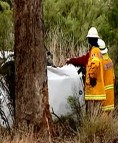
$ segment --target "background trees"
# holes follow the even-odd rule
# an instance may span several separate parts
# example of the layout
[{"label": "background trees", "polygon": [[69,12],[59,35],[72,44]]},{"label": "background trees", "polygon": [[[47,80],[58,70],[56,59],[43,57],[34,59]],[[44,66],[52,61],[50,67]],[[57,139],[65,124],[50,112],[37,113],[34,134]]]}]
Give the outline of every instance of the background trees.
[{"label": "background trees", "polygon": [[[59,0],[44,0],[43,3],[43,17],[45,28],[45,44],[51,51],[54,55],[54,61],[57,65],[63,63],[65,58],[71,56],[75,55],[79,55],[81,49],[83,52],[87,48],[86,35],[88,30],[91,26],[95,26],[97,28],[100,35],[105,41],[109,47],[110,48],[110,52],[115,61],[116,61],[117,58],[115,58],[114,53],[116,53],[116,48],[111,48],[113,47],[117,47],[117,39],[116,41],[117,33],[117,0],[97,0],[99,1],[93,0],[69,0],[65,1]],[[12,4],[11,0],[0,0],[0,22],[1,20],[0,27],[0,38],[1,36],[0,44],[3,50],[4,49],[9,49],[13,48],[13,23],[12,16],[13,18],[12,11]]]},{"label": "background trees", "polygon": [[64,57],[70,57],[68,56],[78,55],[82,52],[84,52],[87,48],[87,44],[86,37],[88,29],[92,26],[95,26],[98,30],[100,36],[108,43],[110,36],[110,27],[108,19],[108,13],[110,2],[109,0],[102,0],[98,1],[94,0],[70,0],[66,1],[58,0],[44,0],[43,9],[44,14],[45,34],[45,39],[47,47],[53,52],[56,57],[58,57],[59,61],[55,60],[55,56],[54,59],[55,64],[62,64],[64,61]]},{"label": "background trees", "polygon": [[108,37],[110,37],[108,42],[110,47],[110,51],[112,58],[114,61],[115,68],[116,82],[115,91],[116,99],[118,100],[117,94],[118,92],[118,87],[117,89],[118,81],[118,49],[117,51],[118,43],[118,39],[117,41],[118,37],[118,7],[117,9],[118,5],[118,1],[116,0],[112,0],[111,2],[110,0],[109,10],[108,14],[107,12],[109,27],[110,25],[110,33]]},{"label": "background trees", "polygon": [[10,5],[6,2],[0,0],[0,50],[13,50],[14,42],[13,26],[13,12],[10,8]]},{"label": "background trees", "polygon": [[80,46],[85,40],[86,34],[89,27],[91,27],[91,25],[95,25],[98,29],[100,29],[101,21],[103,18],[101,20],[101,17],[104,17],[104,7],[106,6],[106,2],[97,1],[93,0],[71,0],[66,1],[58,0],[45,0],[44,3],[44,20],[46,33],[47,31],[51,31],[54,32],[55,30],[55,29],[59,28],[59,32],[63,31],[63,36],[69,38],[74,38],[75,43],[79,44]]}]

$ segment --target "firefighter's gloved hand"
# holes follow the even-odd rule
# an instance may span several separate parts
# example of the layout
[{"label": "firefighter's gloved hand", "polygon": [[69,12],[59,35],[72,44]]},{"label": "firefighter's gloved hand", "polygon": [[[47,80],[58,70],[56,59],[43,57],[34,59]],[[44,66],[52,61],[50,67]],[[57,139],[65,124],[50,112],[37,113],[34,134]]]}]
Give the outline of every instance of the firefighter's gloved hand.
[{"label": "firefighter's gloved hand", "polygon": [[90,78],[90,84],[92,87],[96,86],[97,80],[96,78]]}]

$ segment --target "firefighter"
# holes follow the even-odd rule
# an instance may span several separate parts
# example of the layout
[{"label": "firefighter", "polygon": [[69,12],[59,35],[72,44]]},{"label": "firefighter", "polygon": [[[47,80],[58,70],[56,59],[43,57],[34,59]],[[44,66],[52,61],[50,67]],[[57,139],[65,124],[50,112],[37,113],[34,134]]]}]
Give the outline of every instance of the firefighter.
[{"label": "firefighter", "polygon": [[82,61],[82,58],[77,58],[69,59],[67,62],[67,64],[75,64],[79,66],[80,65],[80,61],[85,67],[86,65],[86,73],[85,90],[85,99],[87,107],[87,111],[89,111],[93,114],[95,106],[96,107],[100,108],[99,107],[102,102],[102,101],[106,99],[105,89],[104,88],[103,73],[102,56],[97,42],[99,37],[98,34],[97,29],[95,27],[91,27],[89,31],[88,32],[87,37],[89,45],[89,49],[90,49],[86,56],[84,56],[85,61]]},{"label": "firefighter", "polygon": [[114,70],[113,63],[111,59],[108,54],[108,50],[106,46],[104,41],[102,39],[98,39],[98,41],[99,49],[100,49],[103,56],[103,65],[104,81],[106,96],[106,100],[103,101],[102,106],[102,110],[105,111],[112,111],[114,108],[114,80],[115,82]]},{"label": "firefighter", "polygon": [[[89,42],[89,48],[88,52],[84,55],[83,55],[80,57],[76,57],[68,59],[67,58],[66,64],[73,64],[75,66],[81,66],[86,67],[87,65],[90,54],[90,52],[92,47]],[[95,27],[91,27],[89,31],[88,32],[88,36],[87,34],[88,40],[90,36],[91,38],[92,39],[96,39],[97,41],[99,37],[98,34],[97,29]],[[95,44],[98,46],[98,45],[96,42]]]},{"label": "firefighter", "polygon": [[[88,32],[87,39],[88,37],[88,42],[91,48],[89,57],[87,66],[86,67],[86,75],[85,92],[85,99],[88,107],[87,108],[89,112],[90,110],[91,114],[93,114],[97,111],[98,112],[101,108],[102,101],[106,99],[105,89],[104,88],[103,71],[103,58],[97,42],[98,42],[98,38],[99,38],[97,30],[95,27],[92,27]],[[94,109],[96,108],[97,110]]]}]

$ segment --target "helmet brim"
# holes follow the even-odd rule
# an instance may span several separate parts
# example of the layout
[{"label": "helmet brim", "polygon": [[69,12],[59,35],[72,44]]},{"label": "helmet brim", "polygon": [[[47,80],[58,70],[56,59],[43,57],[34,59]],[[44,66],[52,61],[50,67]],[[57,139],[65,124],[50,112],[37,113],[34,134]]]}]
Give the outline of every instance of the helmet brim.
[{"label": "helmet brim", "polygon": [[104,50],[100,49],[100,50],[102,54],[106,54],[108,51],[108,49],[106,47]]},{"label": "helmet brim", "polygon": [[90,38],[99,38],[99,36],[97,35],[88,35],[85,37]]}]

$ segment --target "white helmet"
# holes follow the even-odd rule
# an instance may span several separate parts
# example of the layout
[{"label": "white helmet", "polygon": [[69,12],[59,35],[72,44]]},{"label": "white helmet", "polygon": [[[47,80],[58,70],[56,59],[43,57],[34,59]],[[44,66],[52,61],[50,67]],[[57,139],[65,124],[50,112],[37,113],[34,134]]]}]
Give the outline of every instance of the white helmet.
[{"label": "white helmet", "polygon": [[105,43],[102,39],[98,39],[98,41],[99,49],[100,49],[102,54],[106,54],[108,51],[107,47],[106,47]]},{"label": "white helmet", "polygon": [[97,29],[95,27],[91,27],[88,32],[88,33],[86,37],[97,38],[99,38]]}]

